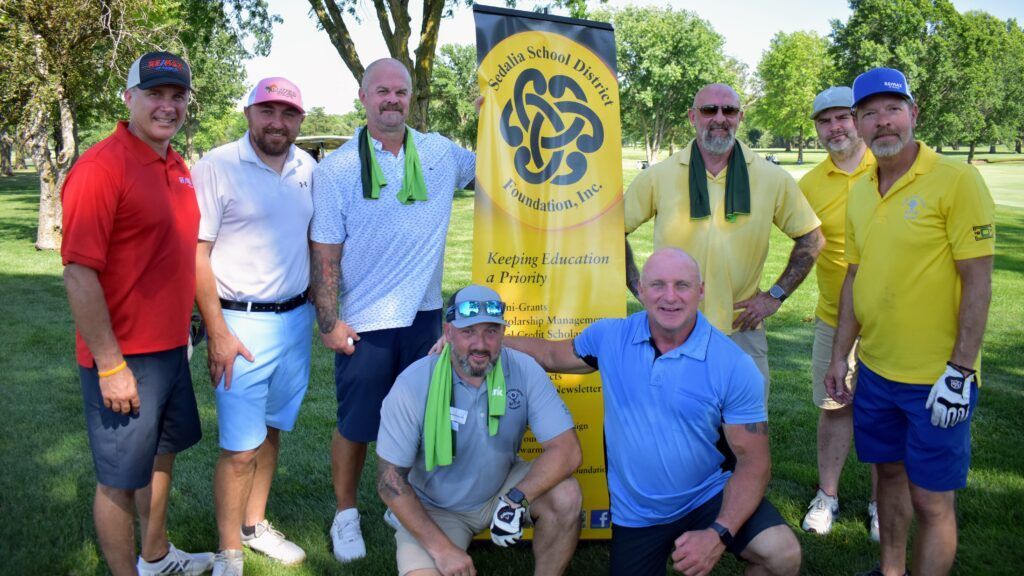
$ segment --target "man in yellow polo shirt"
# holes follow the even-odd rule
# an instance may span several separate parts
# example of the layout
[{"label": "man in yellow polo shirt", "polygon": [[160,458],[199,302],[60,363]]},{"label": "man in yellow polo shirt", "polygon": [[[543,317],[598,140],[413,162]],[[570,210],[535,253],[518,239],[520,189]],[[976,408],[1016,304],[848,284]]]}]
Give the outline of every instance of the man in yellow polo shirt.
[{"label": "man in yellow polo shirt", "polygon": [[[714,327],[724,332],[754,359],[765,380],[765,400],[767,404],[769,381],[766,339],[762,321],[774,313],[808,275],[824,242],[818,219],[790,175],[734,139],[743,115],[738,94],[726,84],[710,84],[697,92],[688,116],[698,135],[686,148],[639,174],[625,193],[625,227],[627,235],[649,219],[654,218],[654,248],[679,247],[693,256],[704,273],[705,297],[701,310]],[[772,223],[795,241],[785,270],[767,292],[760,291],[759,285],[767,256]],[[639,276],[631,251],[627,249],[627,281],[634,294]]]},{"label": "man in yellow polo shirt", "polygon": [[[844,254],[846,209],[849,190],[858,179],[875,166],[874,156],[857,133],[853,115],[853,92],[849,86],[834,86],[819,93],[813,103],[811,118],[814,122],[818,138],[828,153],[828,157],[800,179],[799,186],[820,220],[826,243],[817,261],[816,272],[819,290],[812,355],[812,401],[821,409],[818,421],[817,438],[818,489],[802,522],[802,529],[822,536],[830,532],[834,517],[839,511],[838,489],[841,473],[849,452],[853,429],[853,411],[851,405],[838,403],[825,393],[824,379],[832,353],[832,344],[838,319],[839,297],[847,266]],[[879,540],[874,472],[872,472],[872,492],[868,510],[870,536],[875,542]],[[852,388],[855,381],[855,357],[852,353],[847,357],[851,369],[847,376],[847,384]]]},{"label": "man in yellow polo shirt", "polygon": [[[905,568],[908,527],[916,514],[918,525],[913,554],[914,574],[942,575],[950,572],[958,546],[954,491],[966,486],[970,457],[970,418],[977,400],[979,356],[991,295],[991,278],[995,239],[993,199],[976,168],[939,155],[913,137],[918,111],[901,71],[878,67],[860,75],[853,84],[857,129],[876,157],[878,166],[857,182],[849,195],[846,231],[846,257],[849,265],[842,289],[838,329],[826,381],[827,392],[839,402],[854,402],[854,441],[860,460],[876,464],[878,475],[878,510],[881,527],[881,563],[872,574],[904,574]],[[845,386],[846,357],[860,333],[856,393]],[[905,496],[908,479],[911,498]]]}]

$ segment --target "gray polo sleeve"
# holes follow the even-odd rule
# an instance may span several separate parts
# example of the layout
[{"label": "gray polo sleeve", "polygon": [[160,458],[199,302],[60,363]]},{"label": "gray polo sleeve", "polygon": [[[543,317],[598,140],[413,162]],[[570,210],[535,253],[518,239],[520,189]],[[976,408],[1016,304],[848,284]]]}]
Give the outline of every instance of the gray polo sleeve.
[{"label": "gray polo sleeve", "polygon": [[400,467],[413,467],[421,445],[426,394],[433,362],[429,361],[435,356],[422,359],[411,365],[399,375],[393,387],[382,403],[380,424],[376,446],[376,451],[378,456]]},{"label": "gray polo sleeve", "polygon": [[516,374],[524,379],[526,389],[529,426],[539,443],[543,443],[574,427],[571,413],[558,393],[547,374],[530,356],[509,349],[510,355],[514,356],[517,364]]}]

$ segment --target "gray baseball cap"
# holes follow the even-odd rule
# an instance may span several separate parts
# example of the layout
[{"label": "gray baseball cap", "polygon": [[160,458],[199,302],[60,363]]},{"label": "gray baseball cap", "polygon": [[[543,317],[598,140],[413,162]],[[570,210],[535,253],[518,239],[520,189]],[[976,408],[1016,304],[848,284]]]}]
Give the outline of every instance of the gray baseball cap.
[{"label": "gray baseball cap", "polygon": [[821,91],[815,98],[813,104],[813,109],[810,118],[813,120],[823,111],[830,108],[852,108],[854,102],[853,91],[850,87],[844,86],[834,86]]},{"label": "gray baseball cap", "polygon": [[481,323],[494,323],[502,325],[507,325],[503,317],[505,309],[505,305],[498,293],[492,289],[481,285],[470,285],[455,293],[445,314],[445,321],[450,323],[457,328],[463,328]]}]

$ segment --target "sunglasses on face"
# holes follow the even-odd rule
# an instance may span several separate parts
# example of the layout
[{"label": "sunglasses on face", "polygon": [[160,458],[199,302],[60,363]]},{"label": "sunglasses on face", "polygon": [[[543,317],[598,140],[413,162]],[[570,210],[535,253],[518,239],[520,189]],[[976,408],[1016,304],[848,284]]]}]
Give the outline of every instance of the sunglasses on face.
[{"label": "sunglasses on face", "polygon": [[697,108],[698,111],[705,117],[712,118],[718,113],[719,109],[725,117],[734,117],[742,110],[738,107],[729,105],[720,106],[711,104],[712,105],[704,105]]},{"label": "sunglasses on face", "polygon": [[466,301],[455,304],[448,308],[446,314],[446,321],[450,323],[457,319],[470,318],[483,314],[489,316],[503,319],[503,313],[505,309],[505,305],[502,301],[491,300],[487,301]]}]

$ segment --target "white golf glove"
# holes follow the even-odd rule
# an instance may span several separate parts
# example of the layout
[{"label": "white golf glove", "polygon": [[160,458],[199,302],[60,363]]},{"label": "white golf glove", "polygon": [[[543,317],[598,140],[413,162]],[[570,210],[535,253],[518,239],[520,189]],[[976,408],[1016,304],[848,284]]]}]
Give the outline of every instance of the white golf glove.
[{"label": "white golf glove", "polygon": [[932,411],[931,420],[932,425],[944,428],[952,427],[968,419],[970,408],[971,385],[975,380],[975,372],[971,373],[965,377],[962,372],[948,362],[946,369],[932,387],[925,407]]},{"label": "white golf glove", "polygon": [[523,528],[523,520],[528,509],[524,506],[515,507],[503,499],[499,499],[498,503],[494,512],[490,529],[490,535],[493,542],[501,547],[507,547],[518,543],[522,536]]}]

